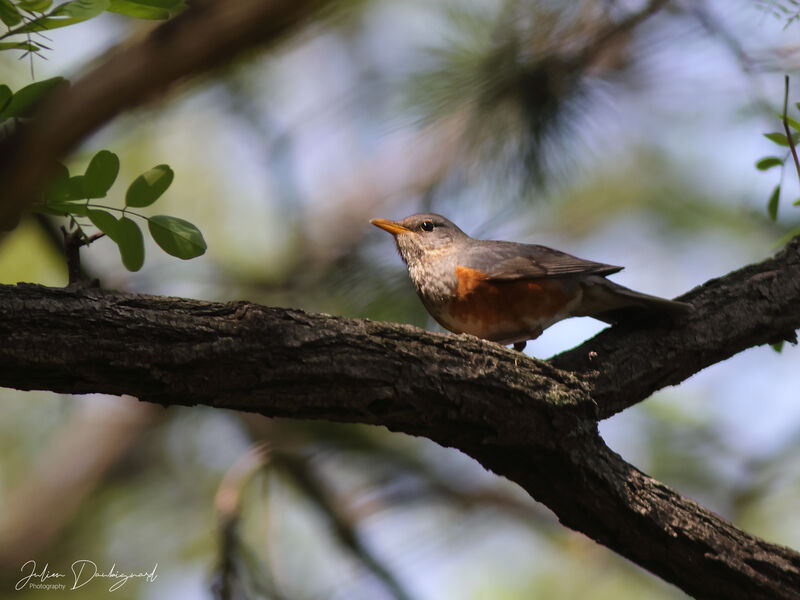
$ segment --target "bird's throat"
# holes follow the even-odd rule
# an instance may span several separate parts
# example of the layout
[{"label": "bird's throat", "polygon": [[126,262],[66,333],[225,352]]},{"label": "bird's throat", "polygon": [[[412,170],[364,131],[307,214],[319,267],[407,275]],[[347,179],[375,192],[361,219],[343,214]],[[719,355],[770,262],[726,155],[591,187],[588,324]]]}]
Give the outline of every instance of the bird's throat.
[{"label": "bird's throat", "polygon": [[443,305],[451,299],[458,286],[458,282],[455,272],[455,264],[451,265],[446,258],[442,257],[438,260],[410,260],[407,264],[410,277],[423,303],[428,307]]}]

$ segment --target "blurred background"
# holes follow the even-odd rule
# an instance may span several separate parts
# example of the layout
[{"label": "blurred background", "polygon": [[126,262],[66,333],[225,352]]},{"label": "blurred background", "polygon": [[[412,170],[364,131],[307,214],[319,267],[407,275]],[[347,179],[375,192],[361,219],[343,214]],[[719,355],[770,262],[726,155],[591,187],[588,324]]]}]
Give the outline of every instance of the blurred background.
[{"label": "blurred background", "polygon": [[[785,72],[792,76],[791,106],[800,100],[800,34],[797,2],[717,1],[650,2],[599,0],[417,1],[351,0],[295,32],[276,47],[251,54],[219,72],[177,86],[166,96],[118,119],[91,138],[67,162],[79,172],[99,148],[119,154],[123,170],[109,197],[120,203],[126,183],[153,165],[168,162],[177,174],[158,211],[189,219],[202,230],[210,248],[204,256],[184,263],[149,245],[144,269],[133,274],[123,269],[114,244],[105,238],[82,250],[84,267],[107,288],[224,301],[241,299],[334,314],[409,323],[438,330],[418,300],[390,237],[367,224],[370,217],[399,218],[421,210],[445,214],[472,236],[542,243],[582,257],[627,267],[614,281],[667,298],[775,252],[782,238],[800,226],[799,189],[792,165],[761,172],[753,164],[765,155],[786,155],[761,134],[781,130]],[[102,569],[149,572],[157,562],[157,581],[132,580],[113,594],[120,598],[420,599],[686,598],[682,593],[583,536],[567,530],[543,507],[457,451],[379,428],[269,419],[201,407],[164,409],[124,398],[0,390],[0,597],[50,598],[60,592],[12,589],[26,560],[66,573],[74,560],[91,559]],[[787,344],[780,353],[769,347],[751,349],[600,424],[607,443],[634,465],[766,540],[800,548],[800,350]],[[52,50],[32,63],[36,80],[61,74],[75,80],[113,46],[143,35],[154,25],[109,14],[86,23],[48,33]],[[66,268],[50,223],[30,218],[0,240],[0,281],[66,285]],[[574,346],[605,326],[590,319],[572,319],[549,329],[526,350],[542,359]],[[15,90],[31,82],[31,63],[0,53],[0,79]],[[767,199],[780,180],[783,188],[776,221],[767,216]],[[81,598],[107,597],[107,584],[95,581],[80,589]]]}]

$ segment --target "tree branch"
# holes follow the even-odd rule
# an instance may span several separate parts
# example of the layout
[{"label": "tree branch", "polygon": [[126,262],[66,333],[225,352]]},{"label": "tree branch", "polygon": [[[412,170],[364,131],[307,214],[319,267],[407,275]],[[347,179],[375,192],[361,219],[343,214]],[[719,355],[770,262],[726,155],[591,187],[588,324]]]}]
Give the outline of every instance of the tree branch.
[{"label": "tree branch", "polygon": [[[242,303],[221,304],[133,295],[99,290],[55,290],[38,286],[0,287],[0,385],[74,393],[127,393],[161,404],[201,404],[281,416],[379,424],[456,447],[520,485],[555,512],[564,524],[581,531],[699,598],[794,598],[800,586],[800,554],[753,537],[633,468],[606,447],[597,433],[596,421],[745,348],[793,337],[800,324],[800,240],[796,239],[777,257],[708,283],[683,297],[695,305],[695,313],[676,323],[642,322],[612,329],[548,363],[530,359],[476,338],[425,333],[413,327],[346,319]],[[111,118],[161,92],[181,78],[213,68],[247,49],[276,39],[323,4],[322,0],[230,0],[201,3],[155,30],[143,42],[121,50],[71,88],[48,102],[31,122],[0,146],[0,179],[5,183],[0,225],[8,227],[39,192],[54,161]],[[642,18],[664,5],[666,0],[651,0]]]},{"label": "tree branch", "polygon": [[368,547],[360,538],[356,525],[334,494],[314,472],[306,458],[291,454],[277,452],[274,457],[274,464],[302,490],[306,496],[327,519],[331,527],[333,535],[340,545],[347,549],[369,572],[381,582],[396,600],[412,600],[412,596],[397,579],[391,571]]},{"label": "tree branch", "polygon": [[130,294],[97,289],[70,290],[23,284],[19,286],[0,286],[0,333],[5,341],[0,350],[0,385],[22,389],[45,389],[66,393],[130,393],[144,400],[166,404],[204,404],[277,416],[379,424],[425,437],[445,428],[464,440],[486,439],[511,444],[536,436],[544,443],[558,431],[578,431],[584,423],[594,423],[595,408],[582,381],[545,363],[528,359],[503,347],[471,337],[433,334],[408,326],[309,314],[299,310],[264,307],[244,302],[224,304]]},{"label": "tree branch", "polygon": [[531,453],[524,447],[513,449],[483,445],[462,449],[490,469],[514,481],[556,513],[563,524],[585,534],[677,586],[698,600],[760,600],[795,599],[800,588],[800,554],[788,548],[769,543],[747,533],[668,487],[637,470],[608,448],[597,435],[584,437],[572,450],[548,454]]},{"label": "tree branch", "polygon": [[[69,286],[75,286],[88,283],[91,284],[90,280],[85,277],[85,273],[81,266],[80,255],[80,248],[91,244],[98,239],[106,235],[102,232],[95,233],[91,236],[86,236],[82,229],[78,228],[68,232],[65,226],[60,227],[63,238],[63,252],[66,259],[68,270],[68,278]],[[95,279],[94,286],[99,286],[99,281]]]},{"label": "tree branch", "polygon": [[[96,289],[52,289],[34,285],[0,286],[0,385],[74,393],[127,393],[162,404],[204,404],[277,416],[379,424],[461,449],[490,469],[518,483],[556,513],[564,524],[583,532],[699,598],[793,598],[800,587],[800,555],[750,535],[636,470],[607,448],[596,431],[597,398],[604,414],[643,398],[648,391],[680,380],[744,347],[790,337],[800,322],[800,239],[795,239],[776,257],[712,281],[683,296],[696,307],[693,314],[677,322],[643,322],[606,331],[583,347],[545,363],[469,336],[433,334],[408,326],[309,314],[299,310],[268,308],[246,303],[224,304],[126,294]],[[572,360],[578,368],[575,374],[555,368]]]},{"label": "tree branch", "polygon": [[796,237],[776,256],[760,263],[745,267],[722,278],[714,279],[678,298],[695,306],[693,313],[677,322],[644,323],[636,322],[607,329],[578,347],[553,357],[549,362],[555,367],[582,375],[592,382],[591,395],[598,405],[600,418],[606,418],[649,397],[656,390],[679,383],[710,365],[720,362],[750,347],[786,340],[796,342],[796,331],[800,326],[800,237]]}]

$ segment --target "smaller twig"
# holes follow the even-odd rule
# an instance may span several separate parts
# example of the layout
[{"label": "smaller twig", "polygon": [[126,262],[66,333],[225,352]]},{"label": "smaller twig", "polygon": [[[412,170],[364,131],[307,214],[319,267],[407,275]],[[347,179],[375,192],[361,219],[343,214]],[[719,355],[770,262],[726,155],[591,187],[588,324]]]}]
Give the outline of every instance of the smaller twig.
[{"label": "smaller twig", "polygon": [[217,512],[220,536],[220,563],[213,578],[211,589],[215,600],[230,600],[243,597],[246,586],[243,577],[249,575],[256,577],[258,584],[270,599],[280,600],[285,597],[278,591],[268,570],[265,578],[261,573],[248,568],[248,548],[240,538],[239,530],[244,489],[258,471],[268,466],[270,459],[270,447],[265,443],[260,443],[255,445],[237,460],[226,473],[215,497],[215,505]]},{"label": "smaller twig", "polygon": [[800,161],[788,122],[787,116],[788,108],[789,86],[789,76],[788,73],[785,77],[785,93],[783,111],[783,123],[791,153],[793,157],[799,180],[800,180]]},{"label": "smaller twig", "polygon": [[[81,267],[79,250],[83,246],[91,244],[105,234],[100,232],[87,237],[79,227],[72,231],[68,232],[66,228],[62,225],[61,230],[64,240],[64,249],[68,270],[68,287],[74,287],[83,284],[85,280]],[[95,280],[89,284],[93,286],[99,285],[99,281]]]},{"label": "smaller twig", "polygon": [[407,592],[400,582],[360,539],[355,526],[347,512],[339,503],[337,499],[320,478],[316,476],[305,458],[288,453],[274,453],[274,464],[290,477],[308,499],[312,501],[327,518],[331,526],[333,534],[341,545],[349,550],[375,577],[381,581],[396,600],[412,600],[412,596]]},{"label": "smaller twig", "polygon": [[63,225],[61,228],[64,240],[64,247],[68,270],[68,285],[71,286],[78,284],[81,280],[81,274],[79,248],[83,245],[83,240],[79,230],[68,232]]},{"label": "smaller twig", "polygon": [[[35,75],[33,57],[31,53],[27,52],[26,54],[31,54],[30,60],[29,65],[30,63],[30,71],[31,77],[34,81],[35,79]],[[29,32],[26,36],[26,38],[29,44],[31,44],[31,35]],[[24,54],[23,54],[24,57],[26,55]]]}]

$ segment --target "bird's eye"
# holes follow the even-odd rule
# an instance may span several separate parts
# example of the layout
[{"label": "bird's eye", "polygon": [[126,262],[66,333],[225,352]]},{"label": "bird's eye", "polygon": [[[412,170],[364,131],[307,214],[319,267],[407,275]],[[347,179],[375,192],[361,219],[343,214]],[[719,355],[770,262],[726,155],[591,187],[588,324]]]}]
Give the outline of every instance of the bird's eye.
[{"label": "bird's eye", "polygon": [[433,222],[429,221],[424,221],[420,226],[422,230],[428,232],[433,231],[434,227],[434,226]]}]

